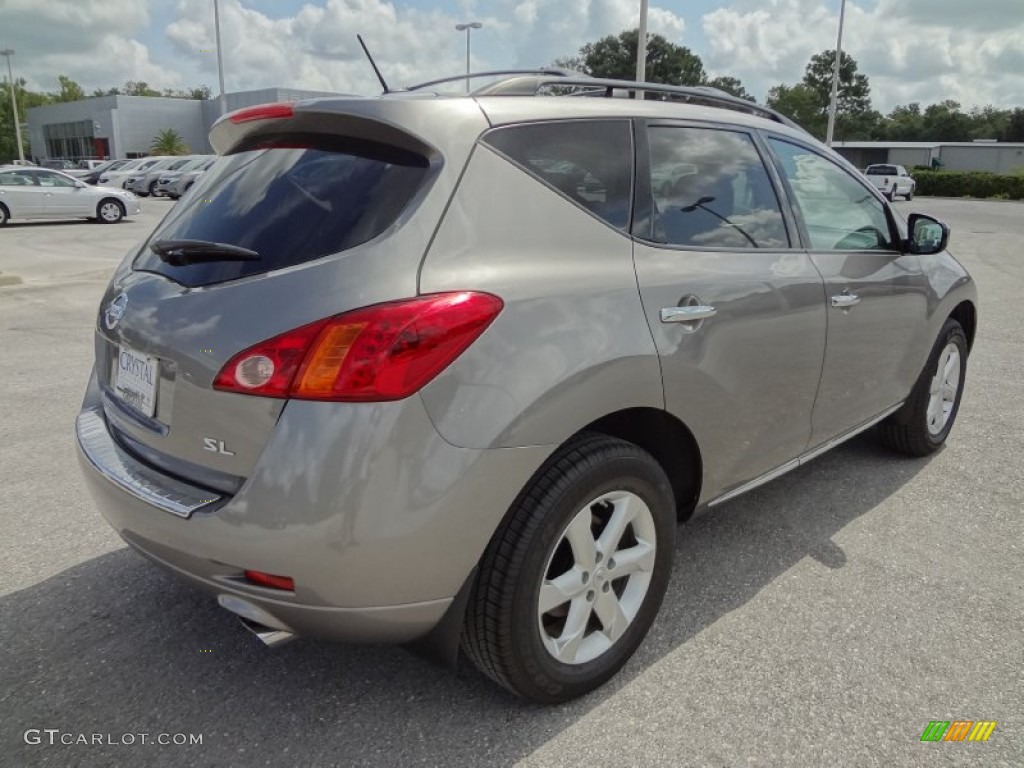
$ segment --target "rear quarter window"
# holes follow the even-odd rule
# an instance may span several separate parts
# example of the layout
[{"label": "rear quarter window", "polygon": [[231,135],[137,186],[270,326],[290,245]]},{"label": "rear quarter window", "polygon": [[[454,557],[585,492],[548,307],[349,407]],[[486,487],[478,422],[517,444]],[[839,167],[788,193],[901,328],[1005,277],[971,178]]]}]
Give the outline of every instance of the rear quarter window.
[{"label": "rear quarter window", "polygon": [[[355,247],[376,237],[396,221],[425,180],[429,165],[427,158],[410,151],[370,141],[325,136],[309,140],[293,137],[274,142],[273,148],[246,150],[224,157],[198,179],[181,210],[174,210],[153,234],[135,261],[134,269],[159,273],[190,287],[226,281],[300,264]],[[196,240],[234,245],[259,253],[258,261],[221,261],[173,265],[161,260],[147,245],[158,240]]]},{"label": "rear quarter window", "polygon": [[483,142],[503,154],[530,174],[552,188],[564,197],[616,228],[625,229],[629,227],[633,154],[630,123],[624,120],[577,120],[516,125],[497,129],[485,135]]}]

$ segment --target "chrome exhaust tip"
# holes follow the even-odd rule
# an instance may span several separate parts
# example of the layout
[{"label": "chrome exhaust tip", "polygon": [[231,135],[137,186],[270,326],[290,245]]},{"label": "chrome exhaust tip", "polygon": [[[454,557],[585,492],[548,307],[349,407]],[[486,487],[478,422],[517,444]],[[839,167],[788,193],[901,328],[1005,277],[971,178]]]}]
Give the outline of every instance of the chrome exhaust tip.
[{"label": "chrome exhaust tip", "polygon": [[243,626],[255,635],[265,646],[273,648],[286,644],[297,638],[294,633],[260,624],[245,618],[239,616],[239,620]]},{"label": "chrome exhaust tip", "polygon": [[237,596],[229,594],[220,594],[217,599],[219,604],[224,608],[237,616],[245,628],[251,632],[268,647],[276,647],[284,644],[298,637],[288,627],[266,611],[254,604]]}]

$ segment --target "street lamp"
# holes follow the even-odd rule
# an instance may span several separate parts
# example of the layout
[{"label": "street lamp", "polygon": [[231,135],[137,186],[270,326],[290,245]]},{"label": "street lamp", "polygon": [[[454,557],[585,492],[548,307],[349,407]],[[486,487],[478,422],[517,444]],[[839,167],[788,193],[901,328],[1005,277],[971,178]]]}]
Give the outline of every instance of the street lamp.
[{"label": "street lamp", "polygon": [[220,32],[219,11],[219,5],[218,0],[214,0],[215,30],[220,94],[219,99],[220,115],[226,114],[226,101],[224,77],[222,49]]},{"label": "street lamp", "polygon": [[12,107],[12,112],[16,135],[16,140],[19,159],[22,165],[25,165],[25,160],[20,129],[20,123],[16,100],[15,89],[11,65],[11,56],[16,52],[12,49],[0,50],[0,55],[6,56],[9,76],[10,92]]},{"label": "street lamp", "polygon": [[636,82],[645,82],[645,77],[647,45],[647,32],[648,0],[641,0],[641,5],[638,35],[638,46],[636,68]]},{"label": "street lamp", "polygon": [[471,30],[483,28],[481,22],[471,22],[469,23],[460,23],[455,26],[456,30],[466,32],[466,92],[469,93],[470,89],[470,40]]},{"label": "street lamp", "polygon": [[831,93],[828,117],[826,144],[831,147],[833,138],[837,108],[838,98],[838,88],[840,72],[842,49],[842,40],[846,0],[841,0],[841,9],[840,14]]}]

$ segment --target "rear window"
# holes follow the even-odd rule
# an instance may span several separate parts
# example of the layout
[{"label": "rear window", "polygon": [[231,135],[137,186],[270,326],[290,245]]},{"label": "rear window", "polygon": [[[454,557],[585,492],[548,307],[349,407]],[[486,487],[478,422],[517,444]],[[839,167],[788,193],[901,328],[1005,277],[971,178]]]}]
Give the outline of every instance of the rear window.
[{"label": "rear window", "polygon": [[897,170],[895,166],[887,165],[875,165],[867,168],[866,175],[897,175]]},{"label": "rear window", "polygon": [[[191,287],[221,282],[292,266],[337,253],[371,240],[395,222],[426,178],[428,159],[411,151],[369,141],[319,136],[310,141],[292,136],[275,142],[274,148],[244,151],[223,157],[196,182],[184,204],[172,211],[147,242],[134,263],[135,270],[155,272]],[[173,265],[162,260],[147,246],[159,240],[195,240],[239,246],[258,253],[258,260],[205,262]]]}]

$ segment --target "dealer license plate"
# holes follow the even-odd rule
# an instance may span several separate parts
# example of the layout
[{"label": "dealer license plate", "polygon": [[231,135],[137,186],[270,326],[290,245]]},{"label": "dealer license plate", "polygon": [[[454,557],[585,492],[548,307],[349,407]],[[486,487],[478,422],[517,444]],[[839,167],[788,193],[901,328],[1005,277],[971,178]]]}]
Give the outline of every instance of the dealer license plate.
[{"label": "dealer license plate", "polygon": [[157,358],[149,357],[127,347],[121,345],[114,368],[114,391],[124,401],[148,417],[152,417],[155,412],[157,384],[159,371]]}]

